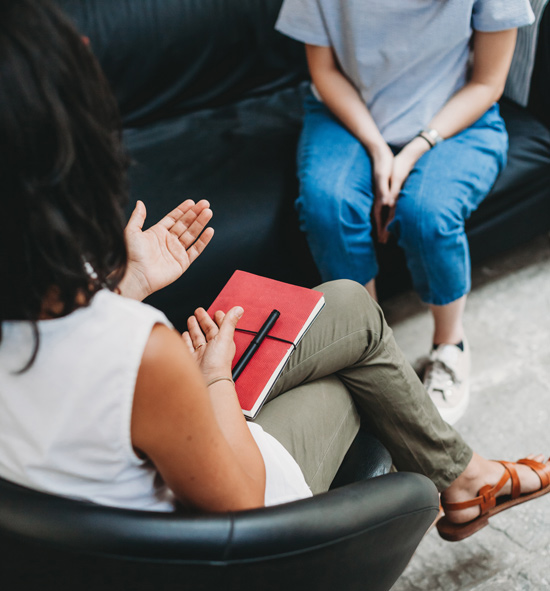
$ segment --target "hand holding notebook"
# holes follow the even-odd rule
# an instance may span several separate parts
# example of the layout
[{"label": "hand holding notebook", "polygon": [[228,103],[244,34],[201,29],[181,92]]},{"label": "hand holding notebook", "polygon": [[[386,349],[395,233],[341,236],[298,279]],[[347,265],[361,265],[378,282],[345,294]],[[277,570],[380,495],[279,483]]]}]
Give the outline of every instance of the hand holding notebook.
[{"label": "hand holding notebook", "polygon": [[244,313],[238,324],[235,334],[236,353],[233,363],[233,369],[252,340],[273,310],[278,310],[280,315],[268,334],[243,370],[236,383],[237,393],[244,415],[252,419],[256,415],[291,354],[323,306],[324,302],[323,294],[317,291],[288,284],[241,271],[236,271],[207,311],[212,318],[217,309],[225,312],[237,305],[244,309]]}]

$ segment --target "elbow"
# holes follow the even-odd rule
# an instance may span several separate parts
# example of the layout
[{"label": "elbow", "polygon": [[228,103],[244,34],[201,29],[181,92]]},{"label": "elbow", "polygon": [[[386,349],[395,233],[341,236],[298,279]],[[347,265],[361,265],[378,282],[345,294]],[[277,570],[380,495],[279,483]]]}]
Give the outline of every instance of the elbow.
[{"label": "elbow", "polygon": [[238,498],[226,499],[228,498],[214,500],[208,499],[202,499],[198,502],[190,502],[189,499],[177,497],[177,503],[182,507],[193,512],[197,512],[205,514],[218,514],[231,513],[256,509],[263,508],[265,505],[264,493],[259,494],[243,495]]},{"label": "elbow", "polygon": [[321,90],[325,90],[324,89],[323,81],[324,79],[323,75],[315,71],[315,72],[310,71],[310,75],[311,81],[317,90],[319,92],[322,94]]},{"label": "elbow", "polygon": [[209,491],[203,491],[199,498],[191,499],[176,494],[179,503],[188,507],[192,507],[200,512],[207,513],[221,513],[236,512],[261,508],[265,506],[265,480],[255,479],[245,479],[239,483],[239,485],[231,488],[217,489],[213,489]]},{"label": "elbow", "polygon": [[472,84],[478,88],[478,95],[480,100],[487,101],[489,106],[498,101],[503,94],[505,87],[506,80],[497,79],[499,80],[494,80],[484,81],[480,80],[478,81],[472,80]]},{"label": "elbow", "polygon": [[504,92],[506,82],[506,78],[502,78],[499,76],[488,80],[474,78],[467,84],[474,93],[470,98],[470,100],[474,100],[480,104],[487,103],[487,108],[500,99]]},{"label": "elbow", "polygon": [[261,493],[249,495],[247,498],[240,499],[238,506],[231,509],[231,511],[243,511],[257,509],[265,507],[265,493],[262,491]]},{"label": "elbow", "polygon": [[505,82],[503,82],[492,86],[492,101],[493,103],[499,101],[502,96],[504,92],[505,86]]},{"label": "elbow", "polygon": [[237,500],[239,506],[233,508],[232,511],[240,511],[260,508],[265,506],[265,499],[266,479],[264,466],[262,461],[262,469],[260,473],[254,477],[250,477],[246,490],[242,491]]},{"label": "elbow", "polygon": [[263,492],[250,491],[250,492],[231,499],[224,499],[223,501],[210,504],[200,507],[200,509],[208,513],[222,513],[237,512],[263,508],[265,505],[265,493]]}]

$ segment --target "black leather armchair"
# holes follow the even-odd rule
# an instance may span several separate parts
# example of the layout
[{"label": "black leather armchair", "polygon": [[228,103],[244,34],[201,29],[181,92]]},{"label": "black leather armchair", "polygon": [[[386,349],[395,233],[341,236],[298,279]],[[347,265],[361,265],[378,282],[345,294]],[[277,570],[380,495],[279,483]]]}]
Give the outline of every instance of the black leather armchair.
[{"label": "black leather armchair", "polygon": [[[232,514],[204,515],[169,514],[123,510],[70,500],[27,489],[0,479],[0,580],[5,591],[52,589],[59,591],[207,591],[299,591],[308,590],[385,591],[390,589],[405,567],[424,534],[437,515],[439,507],[437,491],[431,481],[418,474],[394,473],[372,478],[367,477],[389,471],[390,459],[383,448],[362,431],[348,453],[334,483],[342,486],[311,498],[279,506]],[[364,454],[366,444],[372,453]]]}]

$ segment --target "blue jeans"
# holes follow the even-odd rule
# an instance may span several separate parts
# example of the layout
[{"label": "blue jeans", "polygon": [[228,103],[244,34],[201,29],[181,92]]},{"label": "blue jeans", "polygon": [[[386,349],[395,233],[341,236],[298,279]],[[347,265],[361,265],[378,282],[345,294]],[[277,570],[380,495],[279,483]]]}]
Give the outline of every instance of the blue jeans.
[{"label": "blue jeans", "polygon": [[[425,303],[444,306],[469,292],[471,286],[469,249],[464,227],[465,221],[487,195],[506,162],[508,136],[496,103],[472,126],[439,144],[420,158],[404,184],[397,203],[395,217],[389,228],[404,251],[415,289]],[[347,278],[365,284],[377,275],[378,269],[372,235],[371,212],[374,198],[371,160],[364,146],[340,124],[325,106],[311,95],[306,96],[304,124],[298,150],[298,172],[301,191],[296,203],[302,229],[306,234],[312,254],[324,281]]]}]

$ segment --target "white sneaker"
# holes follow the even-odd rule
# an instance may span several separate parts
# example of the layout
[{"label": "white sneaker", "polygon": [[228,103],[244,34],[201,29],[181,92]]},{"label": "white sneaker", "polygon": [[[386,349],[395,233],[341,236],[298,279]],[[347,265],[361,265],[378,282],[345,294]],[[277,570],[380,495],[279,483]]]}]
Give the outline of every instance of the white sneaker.
[{"label": "white sneaker", "polygon": [[423,381],[429,395],[438,409],[443,420],[450,424],[457,422],[464,414],[469,402],[470,351],[468,343],[465,338],[463,342],[464,352],[457,346],[449,344],[442,344],[431,352],[429,362],[425,370]]}]

